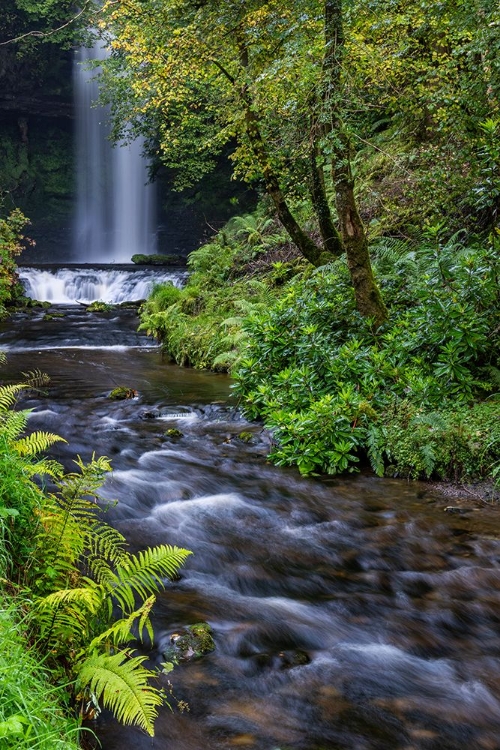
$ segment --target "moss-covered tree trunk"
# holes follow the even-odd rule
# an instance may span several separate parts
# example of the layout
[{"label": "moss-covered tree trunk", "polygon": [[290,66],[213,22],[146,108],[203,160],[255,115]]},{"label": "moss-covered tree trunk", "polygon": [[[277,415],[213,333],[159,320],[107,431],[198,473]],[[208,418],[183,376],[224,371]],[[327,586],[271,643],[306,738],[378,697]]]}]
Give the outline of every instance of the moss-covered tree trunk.
[{"label": "moss-covered tree trunk", "polygon": [[246,132],[254,154],[258,162],[263,175],[266,191],[273,202],[279,219],[292,240],[303,256],[315,266],[320,265],[322,252],[320,247],[308,236],[300,226],[291,212],[270,161],[266,147],[261,135],[258,120],[250,104],[246,109]]},{"label": "moss-covered tree trunk", "polygon": [[364,316],[372,318],[377,328],[387,319],[387,312],[372,270],[366,233],[358,211],[354,191],[354,181],[351,173],[350,162],[349,143],[343,131],[340,114],[342,101],[341,82],[342,61],[345,41],[343,26],[342,0],[324,0],[324,15],[325,51],[323,63],[322,97],[324,106],[323,119],[324,134],[329,139],[333,154],[332,163],[332,174],[335,190],[337,211],[342,241],[346,254],[358,311]]},{"label": "moss-covered tree trunk", "polygon": [[318,133],[319,129],[317,122],[313,122],[311,129],[310,160],[310,190],[313,209],[317,219],[323,245],[325,251],[335,257],[342,255],[344,251],[342,240],[333,220],[326,192],[323,170],[319,163]]},{"label": "moss-covered tree trunk", "polygon": [[[305,258],[314,265],[319,266],[323,261],[321,248],[304,232],[291,212],[275,171],[272,165],[266,145],[261,132],[259,120],[247,85],[245,84],[239,88],[239,95],[244,104],[246,132],[251,148],[262,173],[266,191],[273,202],[278,218],[294,243]],[[248,69],[248,52],[243,39],[239,38],[238,42],[241,66],[246,70]],[[237,82],[224,69],[223,72],[236,88]]]}]

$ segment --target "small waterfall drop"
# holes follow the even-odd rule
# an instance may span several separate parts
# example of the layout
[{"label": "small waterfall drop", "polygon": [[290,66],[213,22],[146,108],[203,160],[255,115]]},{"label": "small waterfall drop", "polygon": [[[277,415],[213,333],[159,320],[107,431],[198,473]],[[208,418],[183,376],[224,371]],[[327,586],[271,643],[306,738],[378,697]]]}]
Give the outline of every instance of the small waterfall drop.
[{"label": "small waterfall drop", "polygon": [[76,53],[74,70],[77,158],[77,201],[74,236],[73,259],[81,263],[128,263],[134,253],[156,253],[155,220],[155,187],[148,182],[147,162],[142,155],[143,141],[139,138],[127,145],[119,144],[114,147],[109,139],[109,108],[95,105],[99,92],[95,69],[89,69],[88,65],[91,60],[104,60],[108,53],[101,44],[96,43],[93,48],[82,48]]},{"label": "small waterfall drop", "polygon": [[94,301],[103,301],[108,303],[117,304],[128,301],[136,301],[144,299],[149,295],[154,283],[164,283],[169,282],[178,287],[182,286],[188,273],[180,270],[164,271],[139,270],[76,268],[43,269],[39,268],[19,268],[19,275],[28,297],[38,300],[48,301],[54,304],[90,303]]}]

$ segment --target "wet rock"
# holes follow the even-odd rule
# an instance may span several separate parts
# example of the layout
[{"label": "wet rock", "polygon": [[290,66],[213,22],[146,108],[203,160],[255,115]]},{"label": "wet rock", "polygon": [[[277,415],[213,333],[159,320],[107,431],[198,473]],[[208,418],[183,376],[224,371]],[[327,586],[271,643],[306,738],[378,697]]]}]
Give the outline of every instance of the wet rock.
[{"label": "wet rock", "polygon": [[183,434],[179,429],[175,428],[171,428],[167,430],[166,429],[165,436],[174,439],[178,439],[184,436],[183,435]]},{"label": "wet rock", "polygon": [[170,639],[171,646],[164,651],[164,658],[170,661],[189,661],[199,658],[215,649],[215,644],[212,635],[212,629],[208,623],[200,622],[183,628],[171,634]]},{"label": "wet rock", "polygon": [[299,666],[303,666],[310,663],[310,657],[305,651],[298,649],[290,649],[281,651],[277,653],[267,652],[260,652],[251,656],[250,661],[254,669],[258,672],[269,669],[280,670],[288,670]]},{"label": "wet rock", "polygon": [[47,313],[43,316],[42,320],[44,321],[48,321],[65,317],[64,313]]},{"label": "wet rock", "polygon": [[138,396],[138,392],[131,388],[124,386],[117,386],[108,394],[108,398],[114,400],[122,400],[135,398]]},{"label": "wet rock", "polygon": [[157,409],[149,409],[151,410],[147,410],[143,411],[140,415],[140,418],[145,420],[156,419],[160,417],[160,411]]},{"label": "wet rock", "polygon": [[280,662],[280,669],[290,669],[298,666],[302,666],[310,663],[310,657],[306,652],[299,649],[294,650],[281,651],[278,655]]},{"label": "wet rock", "polygon": [[240,433],[239,432],[238,439],[241,441],[245,443],[251,443],[253,438],[253,433],[244,431]]},{"label": "wet rock", "polygon": [[113,305],[107,303],[103,301],[95,301],[90,304],[86,308],[88,312],[107,312],[113,309]]},{"label": "wet rock", "polygon": [[134,254],[131,259],[134,264],[141,265],[175,265],[184,262],[182,256],[176,255],[172,255],[154,254],[150,255],[142,254]]}]

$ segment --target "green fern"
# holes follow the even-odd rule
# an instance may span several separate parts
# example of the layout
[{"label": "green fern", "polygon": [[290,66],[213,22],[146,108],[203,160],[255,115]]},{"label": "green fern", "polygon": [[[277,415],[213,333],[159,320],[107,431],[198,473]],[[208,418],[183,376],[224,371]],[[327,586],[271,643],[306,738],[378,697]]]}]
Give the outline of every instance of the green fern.
[{"label": "green fern", "polygon": [[60,441],[65,442],[64,438],[52,433],[42,432],[34,432],[27,436],[19,439],[14,442],[12,447],[22,456],[32,456],[45,451],[56,442]]},{"label": "green fern", "polygon": [[123,611],[128,612],[134,608],[135,602],[134,594],[144,599],[152,593],[164,588],[163,578],[168,577],[174,577],[191,552],[187,550],[167,545],[161,545],[140,552],[136,555],[130,555],[116,567],[115,580],[109,592],[112,598],[116,600]]},{"label": "green fern", "polygon": [[121,651],[112,655],[103,653],[90,656],[84,663],[77,677],[77,688],[92,692],[123,724],[136,724],[145,730],[150,736],[154,736],[154,722],[157,716],[158,710],[164,699],[161,691],[153,687],[148,682],[155,674],[141,665],[148,658],[144,656],[131,656],[130,651]]},{"label": "green fern", "polygon": [[135,637],[131,631],[136,625],[139,638],[143,640],[145,630],[152,642],[154,635],[149,616],[152,607],[157,598],[153,595],[144,601],[142,605],[128,616],[117,621],[109,628],[96,636],[90,643],[87,648],[88,652],[92,653],[100,648],[104,648],[108,653],[111,647],[117,647],[129,642]]}]

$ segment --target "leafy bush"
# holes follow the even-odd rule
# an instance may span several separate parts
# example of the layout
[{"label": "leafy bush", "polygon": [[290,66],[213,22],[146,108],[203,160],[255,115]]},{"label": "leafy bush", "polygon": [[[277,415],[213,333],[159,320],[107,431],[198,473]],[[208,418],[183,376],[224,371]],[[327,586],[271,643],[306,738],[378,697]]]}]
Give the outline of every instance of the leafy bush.
[{"label": "leafy bush", "polygon": [[5,313],[5,304],[11,301],[17,296],[21,295],[23,291],[17,276],[17,269],[14,258],[20,254],[23,248],[23,243],[24,237],[22,233],[24,228],[28,222],[19,209],[15,209],[5,218],[0,218],[0,316]]},{"label": "leafy bush", "polygon": [[280,465],[297,465],[302,473],[354,471],[361,456],[367,455],[380,475],[388,464],[392,474],[411,476],[469,477],[493,475],[499,457],[498,402],[487,396],[498,391],[500,376],[498,354],[500,340],[498,322],[499,295],[497,258],[492,246],[461,247],[458,236],[442,242],[440,227],[430,228],[421,247],[389,242],[379,248],[378,272],[391,308],[391,319],[376,335],[357,313],[343,260],[292,281],[274,305],[250,314],[243,325],[247,335],[237,369],[235,390],[248,417],[261,418],[274,432],[275,446],[271,456]]},{"label": "leafy bush", "polygon": [[[181,290],[168,283],[155,286],[149,298],[140,310],[141,328],[161,341],[164,349],[177,364],[219,370],[228,370],[233,366],[239,355],[240,345],[245,335],[242,329],[243,317],[251,311],[268,305],[277,295],[283,279],[297,272],[293,262],[282,263],[276,268],[272,249],[281,247],[285,237],[275,221],[259,213],[233,218],[214,240],[190,254],[188,261],[191,274],[186,286]],[[259,257],[258,269],[250,267]]]}]

